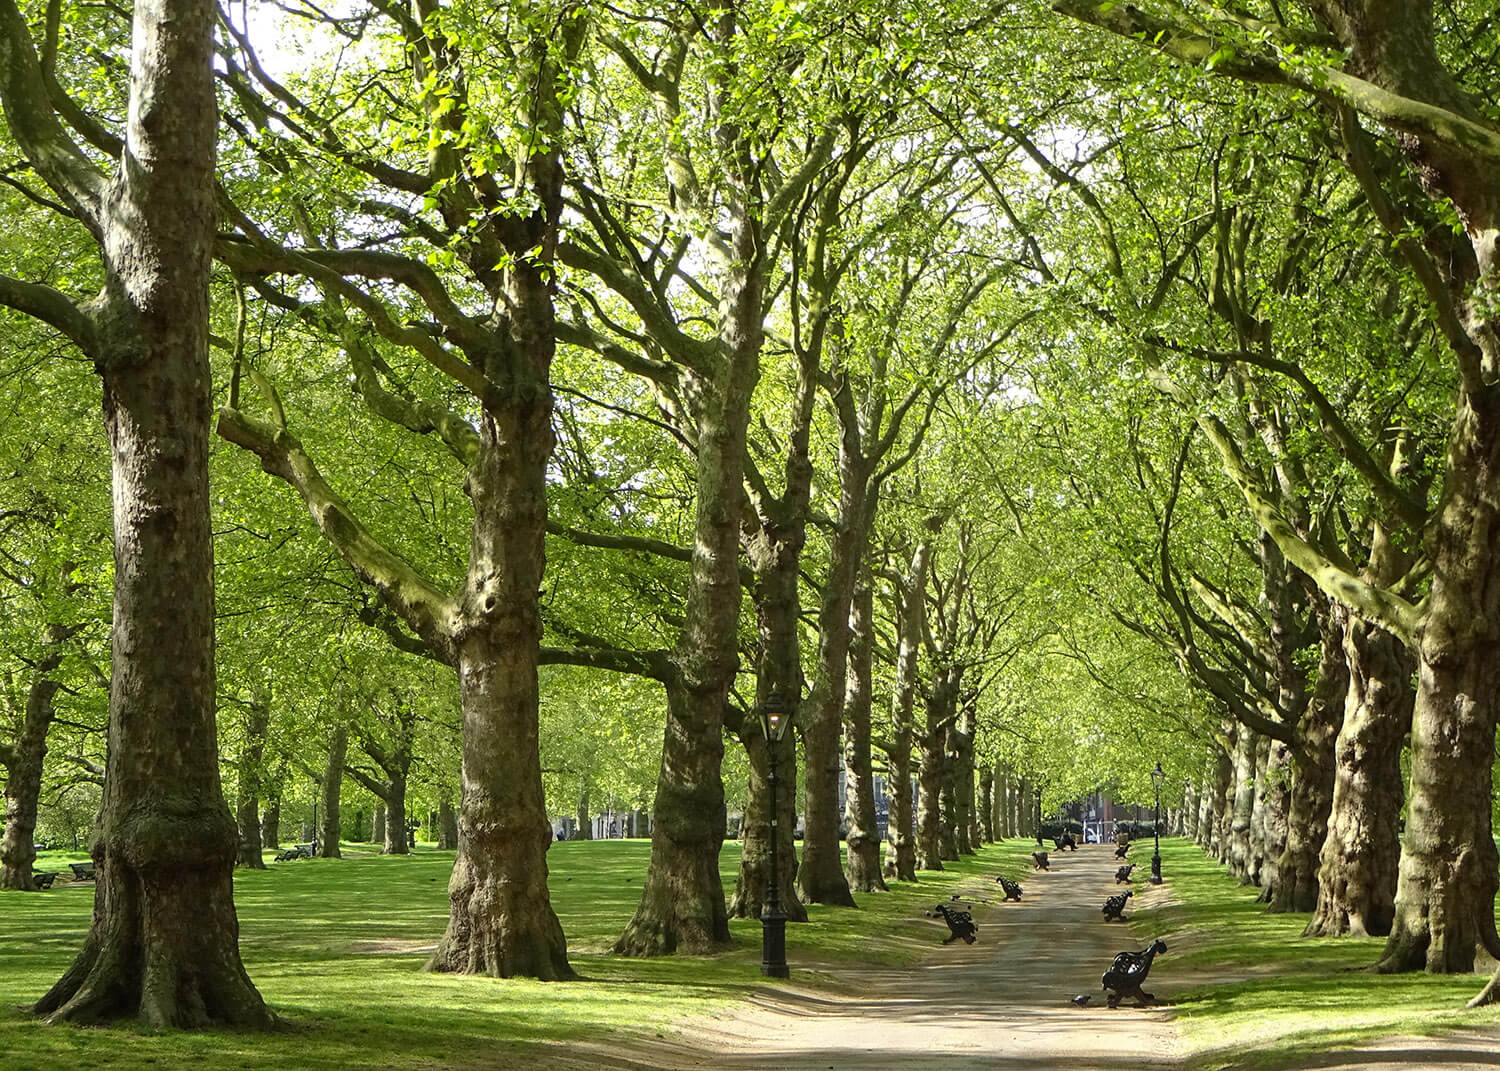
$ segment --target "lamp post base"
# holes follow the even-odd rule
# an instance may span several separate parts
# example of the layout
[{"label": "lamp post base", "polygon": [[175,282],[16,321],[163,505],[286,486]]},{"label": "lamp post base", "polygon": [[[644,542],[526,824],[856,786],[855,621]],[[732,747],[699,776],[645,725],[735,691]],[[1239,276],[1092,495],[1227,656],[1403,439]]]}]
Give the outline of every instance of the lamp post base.
[{"label": "lamp post base", "polygon": [[789,978],[789,967],[786,961],[785,929],[787,919],[784,913],[772,908],[762,913],[761,919],[763,926],[763,960],[760,971],[764,976],[778,978]]},{"label": "lamp post base", "polygon": [[1159,854],[1154,854],[1151,863],[1151,874],[1148,880],[1150,884],[1157,885],[1161,884],[1163,880],[1161,874],[1161,859]]}]

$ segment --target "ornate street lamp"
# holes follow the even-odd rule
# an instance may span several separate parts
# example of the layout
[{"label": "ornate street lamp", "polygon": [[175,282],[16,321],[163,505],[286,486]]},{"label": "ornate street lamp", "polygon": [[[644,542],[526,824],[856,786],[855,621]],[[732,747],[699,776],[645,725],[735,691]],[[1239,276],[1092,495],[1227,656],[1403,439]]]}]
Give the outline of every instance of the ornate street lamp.
[{"label": "ornate street lamp", "polygon": [[779,696],[773,694],[766,697],[760,707],[760,722],[767,745],[770,818],[770,864],[766,895],[761,915],[763,927],[763,953],[762,974],[769,977],[789,978],[785,946],[785,931],[787,916],[781,905],[779,875],[778,746],[792,722],[793,707]]},{"label": "ornate street lamp", "polygon": [[1160,819],[1160,792],[1161,784],[1166,775],[1158,761],[1151,775],[1155,791],[1155,806],[1153,831],[1155,839],[1155,847],[1152,859],[1152,873],[1148,881],[1152,884],[1162,884],[1159,829]]}]

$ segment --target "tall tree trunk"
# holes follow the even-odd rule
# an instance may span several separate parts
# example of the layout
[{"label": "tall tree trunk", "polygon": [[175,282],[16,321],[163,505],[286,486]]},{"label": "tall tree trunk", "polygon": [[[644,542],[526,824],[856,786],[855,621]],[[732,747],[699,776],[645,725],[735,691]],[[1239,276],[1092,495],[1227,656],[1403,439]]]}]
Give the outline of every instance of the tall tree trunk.
[{"label": "tall tree trunk", "polygon": [[404,776],[392,780],[387,786],[387,794],[384,798],[385,804],[385,833],[382,850],[382,854],[389,855],[409,854],[409,835],[406,808],[406,798],[407,784]]},{"label": "tall tree trunk", "polygon": [[1234,778],[1229,847],[1229,865],[1231,874],[1243,883],[1247,882],[1250,868],[1250,828],[1255,792],[1255,760],[1259,736],[1241,725],[1237,734],[1233,772]]},{"label": "tall tree trunk", "polygon": [[[1414,638],[1418,664],[1418,685],[1411,728],[1411,796],[1401,854],[1393,926],[1378,969],[1389,972],[1422,968],[1437,974],[1472,971],[1477,942],[1500,959],[1493,904],[1499,878],[1491,821],[1496,705],[1500,700],[1500,590],[1494,582],[1495,563],[1500,560],[1500,506],[1495,493],[1500,470],[1500,397],[1488,386],[1483,393],[1463,393],[1449,448],[1448,477],[1433,550],[1433,576],[1424,616]],[[1500,219],[1500,196],[1497,192],[1490,219]],[[1487,237],[1489,255],[1494,256],[1494,229]]]},{"label": "tall tree trunk", "polygon": [[949,685],[948,671],[944,669],[937,672],[925,701],[926,723],[919,740],[920,761],[918,775],[919,792],[918,796],[916,864],[919,869],[942,870],[944,821],[941,809],[941,794],[943,789],[947,730],[943,719],[947,706],[945,693]]},{"label": "tall tree trunk", "polygon": [[1257,883],[1261,886],[1260,902],[1272,903],[1280,884],[1280,861],[1285,851],[1288,835],[1292,771],[1291,746],[1281,741],[1268,739],[1266,745],[1268,752],[1264,781],[1262,826],[1263,836],[1260,870]]},{"label": "tall tree trunk", "polygon": [[797,879],[799,891],[805,902],[850,906],[855,905],[841,855],[838,831],[842,816],[838,796],[851,638],[850,617],[857,579],[867,540],[868,524],[867,510],[874,507],[867,495],[868,474],[863,467],[857,440],[851,444],[847,427],[840,450],[840,528],[833,535],[827,576],[820,605],[817,670],[808,704],[815,714],[802,728],[806,758],[805,827],[802,857]]},{"label": "tall tree trunk", "polygon": [[615,946],[616,953],[634,955],[709,952],[728,944],[730,937],[718,857],[726,829],[722,780],[723,712],[738,665],[738,631],[741,591],[739,571],[740,525],[745,499],[742,482],[750,403],[758,378],[763,337],[764,264],[757,203],[750,175],[736,174],[731,178],[742,197],[728,224],[734,261],[722,286],[715,375],[709,380],[690,372],[697,433],[694,544],[682,631],[676,653],[679,677],[667,686],[668,716],[653,814],[651,858],[638,910]]},{"label": "tall tree trunk", "polygon": [[1230,851],[1231,830],[1235,795],[1235,757],[1237,750],[1238,728],[1232,724],[1226,724],[1226,739],[1217,752],[1213,790],[1213,804],[1215,816],[1212,826],[1211,851],[1219,863],[1227,863]]},{"label": "tall tree trunk", "polygon": [[1349,677],[1343,722],[1335,744],[1336,774],[1326,838],[1322,847],[1317,903],[1305,936],[1385,936],[1391,932],[1400,852],[1398,825],[1404,794],[1400,759],[1403,743],[1411,723],[1413,696],[1409,683],[1413,663],[1403,644],[1388,632],[1352,616],[1346,627],[1344,643]]},{"label": "tall tree trunk", "polygon": [[[221,791],[215,718],[213,550],[208,475],[210,389],[208,285],[215,228],[215,149],[217,121],[211,56],[215,6],[205,0],[144,0],[133,8],[130,102],[122,167],[101,198],[101,234],[106,273],[96,363],[103,379],[105,424],[112,456],[115,575],[108,752],[102,802],[92,852],[98,875],[92,925],[79,956],[33,1010],[55,1022],[135,1017],[154,1029],[219,1024],[264,1027],[273,1019],[241,963],[232,888],[237,832]],[[29,63],[12,41],[10,63]]]},{"label": "tall tree trunk", "polygon": [[[440,798],[437,819],[437,847],[441,850],[456,850],[459,842],[459,826],[457,813],[453,807],[449,797],[445,795]],[[586,839],[590,831],[581,825],[582,836]]]},{"label": "tall tree trunk", "polygon": [[1196,840],[1198,827],[1198,819],[1199,811],[1197,786],[1190,782],[1185,784],[1180,812],[1181,816],[1181,823],[1179,834],[1187,839]]},{"label": "tall tree trunk", "polygon": [[995,836],[997,841],[1006,839],[1014,835],[1011,825],[1011,780],[1008,769],[1004,764],[997,762],[994,773],[994,787]]},{"label": "tall tree trunk", "polygon": [[1246,872],[1242,880],[1243,884],[1261,885],[1261,871],[1267,855],[1267,841],[1266,808],[1268,801],[1267,794],[1271,740],[1265,736],[1258,736],[1256,743],[1250,823],[1248,834],[1248,852]]},{"label": "tall tree trunk", "polygon": [[1344,650],[1344,631],[1347,614],[1334,605],[1319,614],[1320,656],[1316,685],[1299,727],[1299,747],[1291,751],[1291,789],[1288,802],[1286,845],[1277,864],[1277,882],[1269,904],[1272,912],[1312,912],[1317,905],[1319,854],[1326,837],[1334,790],[1335,741],[1342,719],[1349,682],[1348,665]]},{"label": "tall tree trunk", "polygon": [[280,840],[280,797],[279,790],[275,790],[275,795],[268,795],[260,820],[261,828],[261,840],[263,848],[279,848]]},{"label": "tall tree trunk", "polygon": [[979,795],[977,812],[979,817],[979,843],[994,843],[997,839],[997,825],[996,819],[997,799],[994,768],[986,766],[979,774]]},{"label": "tall tree trunk", "polygon": [[236,865],[254,869],[265,869],[262,853],[261,830],[259,820],[259,798],[263,776],[263,763],[270,712],[268,700],[258,696],[252,699],[246,718],[244,743],[238,765],[239,784],[238,789],[237,820],[238,839]]},{"label": "tall tree trunk", "polygon": [[892,743],[888,755],[890,792],[886,858],[883,877],[915,882],[917,850],[911,786],[911,760],[914,735],[914,711],[917,687],[918,662],[925,619],[924,594],[930,557],[930,543],[924,540],[916,549],[898,591],[897,621],[898,645],[895,681],[892,697]]},{"label": "tall tree trunk", "polygon": [[[773,829],[770,818],[769,761],[765,737],[757,726],[748,726],[741,736],[749,762],[749,787],[743,820],[741,857],[737,883],[728,908],[730,918],[759,918],[765,906],[770,873],[770,839]],[[795,886],[798,863],[794,834],[796,819],[796,748],[793,734],[789,732],[776,746],[778,786],[775,829],[778,835],[778,890],[781,906],[790,921],[805,922],[809,916]]]},{"label": "tall tree trunk", "polygon": [[577,828],[574,839],[585,840],[593,840],[593,820],[591,812],[591,785],[586,782],[579,795],[575,817]]},{"label": "tall tree trunk", "polygon": [[871,725],[874,633],[873,594],[867,569],[861,571],[851,604],[850,623],[849,671],[844,710],[846,791],[846,875],[849,887],[858,892],[885,891],[887,887],[881,875],[880,858],[880,838],[877,824],[871,746]]},{"label": "tall tree trunk", "polygon": [[722,701],[708,710],[706,689],[669,684],[667,730],[654,807],[651,859],[640,905],[614,949],[618,955],[667,955],[675,952],[706,953],[729,944],[728,918],[718,866],[718,851],[724,837],[725,813],[721,776],[722,748],[720,728]]},{"label": "tall tree trunk", "polygon": [[3,836],[0,840],[0,889],[34,891],[32,876],[35,859],[34,837],[48,736],[55,715],[54,698],[61,684],[51,676],[62,665],[63,653],[54,648],[36,661],[28,690],[24,718],[18,738],[6,755],[5,819]]},{"label": "tall tree trunk", "polygon": [[330,737],[327,759],[320,782],[321,810],[318,850],[317,855],[322,858],[341,858],[340,844],[342,837],[341,808],[341,796],[348,741],[348,726],[340,725],[335,727]]},{"label": "tall tree trunk", "polygon": [[953,803],[955,857],[972,854],[977,850],[974,807],[973,710],[966,700],[955,724],[955,732],[950,735],[950,762]]},{"label": "tall tree trunk", "polygon": [[[536,596],[541,581],[545,466],[510,463],[498,467],[531,485],[527,492],[513,487],[487,516],[509,533],[480,532],[478,501],[469,587],[475,615],[492,614],[489,627],[476,627],[460,645],[460,692],[464,715],[463,752],[457,850],[449,886],[450,917],[447,930],[427,965],[427,970],[554,981],[576,977],[568,961],[565,935],[548,897],[546,853],[553,840],[544,802],[539,743],[537,659],[541,625]],[[537,401],[522,424],[525,436],[544,436],[550,454],[550,396],[543,406],[544,384],[519,394]],[[393,808],[387,819],[387,844],[393,833],[404,841],[404,825]],[[485,422],[496,433],[495,450],[520,430],[514,425],[501,432],[498,420]],[[481,572],[471,568],[481,561],[489,566]]]},{"label": "tall tree trunk", "polygon": [[386,839],[386,810],[383,803],[377,803],[374,809],[372,820],[371,842],[383,845]]}]

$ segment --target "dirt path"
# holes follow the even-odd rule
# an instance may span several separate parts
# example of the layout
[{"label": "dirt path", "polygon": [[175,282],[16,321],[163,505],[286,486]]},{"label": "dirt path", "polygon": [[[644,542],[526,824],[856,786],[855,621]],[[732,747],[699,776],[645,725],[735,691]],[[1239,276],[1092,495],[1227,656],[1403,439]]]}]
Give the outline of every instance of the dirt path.
[{"label": "dirt path", "polygon": [[[1105,897],[1117,890],[1112,845],[1086,845],[1077,852],[1053,853],[1053,870],[1027,877],[1023,902],[976,906],[979,941],[937,948],[929,961],[915,967],[871,970],[858,976],[858,994],[845,997],[800,990],[794,985],[763,991],[723,1016],[684,1023],[677,1037],[629,1054],[599,1050],[586,1054],[585,1065],[603,1068],[772,1068],[790,1071],[877,1071],[1053,1069],[1072,1071],[1116,1071],[1123,1066],[1146,1071],[1175,1067],[1176,1033],[1167,1011],[1103,1008],[1099,977],[1117,951],[1138,946],[1123,926],[1104,924],[1099,910]],[[1170,952],[1159,960],[1147,988],[1168,1000],[1171,992]],[[1146,904],[1161,891],[1137,880],[1136,899]],[[1100,1006],[1077,1009],[1069,998],[1089,992]],[[998,887],[991,884],[978,895],[997,899]]]}]

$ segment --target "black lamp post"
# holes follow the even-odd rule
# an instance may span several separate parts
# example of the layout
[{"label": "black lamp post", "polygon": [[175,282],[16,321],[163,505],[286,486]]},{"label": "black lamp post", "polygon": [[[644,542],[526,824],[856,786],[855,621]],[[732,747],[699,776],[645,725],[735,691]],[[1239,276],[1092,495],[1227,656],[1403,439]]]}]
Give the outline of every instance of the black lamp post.
[{"label": "black lamp post", "polygon": [[1042,790],[1039,786],[1035,791],[1035,832],[1036,842],[1039,848],[1043,845],[1042,830]]},{"label": "black lamp post", "polygon": [[1155,847],[1152,859],[1152,873],[1148,881],[1152,884],[1162,884],[1159,836],[1160,812],[1160,788],[1165,775],[1159,760],[1151,774],[1155,791],[1155,805],[1153,830],[1155,841]]},{"label": "black lamp post", "polygon": [[792,708],[785,700],[773,694],[766,697],[760,707],[760,719],[767,746],[770,819],[770,863],[766,894],[761,915],[763,927],[763,953],[762,974],[769,977],[789,978],[789,968],[786,961],[785,932],[787,917],[780,900],[778,780],[777,764],[779,745],[792,721]]},{"label": "black lamp post", "polygon": [[317,858],[318,852],[318,836],[319,832],[318,819],[318,796],[321,791],[321,787],[318,781],[314,780],[315,791],[312,809],[312,855]]}]

